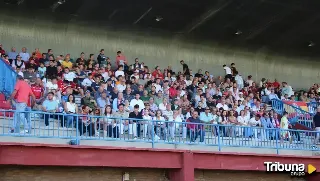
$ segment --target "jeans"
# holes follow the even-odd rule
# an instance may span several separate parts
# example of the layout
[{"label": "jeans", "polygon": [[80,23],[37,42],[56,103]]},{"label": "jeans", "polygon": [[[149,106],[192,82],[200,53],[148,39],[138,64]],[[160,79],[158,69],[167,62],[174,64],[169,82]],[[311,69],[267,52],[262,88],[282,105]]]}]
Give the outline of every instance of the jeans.
[{"label": "jeans", "polygon": [[81,121],[79,120],[78,124],[78,128],[79,134],[81,137],[84,133],[88,132],[89,134],[89,136],[94,136],[95,134],[95,127],[93,123],[91,123],[88,125],[87,125]]},{"label": "jeans", "polygon": [[116,126],[110,125],[108,125],[108,129],[107,133],[108,131],[108,136],[114,138],[119,138],[119,127],[115,125]]},{"label": "jeans", "polygon": [[191,142],[195,142],[195,140],[196,140],[199,135],[200,137],[200,142],[204,142],[205,132],[205,130],[199,129],[195,130],[189,129],[190,138]]},{"label": "jeans", "polygon": [[[16,110],[17,111],[14,115],[13,124],[12,129],[13,129],[15,133],[19,133],[20,131],[20,123],[23,122],[24,128],[24,130],[28,130],[29,132],[30,128],[30,124],[32,124],[27,122],[29,121],[25,119],[26,115],[25,113],[20,113],[18,112],[23,112],[27,110],[27,104],[25,103],[17,103],[15,104]],[[30,117],[29,115],[28,117]]]},{"label": "jeans", "polygon": [[50,118],[54,118],[56,116],[50,113],[48,113],[44,115],[45,122],[45,126],[49,126],[49,120]]},{"label": "jeans", "polygon": [[76,117],[72,116],[64,116],[64,117],[61,121],[61,126],[64,127],[70,128],[74,127],[76,121]]},{"label": "jeans", "polygon": [[26,107],[26,111],[28,111],[26,114],[25,112],[25,116],[27,120],[29,129],[31,129],[31,114],[29,112],[32,111],[31,107]]}]

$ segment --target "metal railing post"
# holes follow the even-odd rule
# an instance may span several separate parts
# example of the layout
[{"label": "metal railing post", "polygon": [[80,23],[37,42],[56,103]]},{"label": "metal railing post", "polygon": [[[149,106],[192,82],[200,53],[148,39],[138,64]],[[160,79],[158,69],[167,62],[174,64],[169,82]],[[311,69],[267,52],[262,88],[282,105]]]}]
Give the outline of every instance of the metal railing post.
[{"label": "metal railing post", "polygon": [[154,125],[152,121],[152,132],[151,136],[152,142],[152,148],[155,148],[155,144],[154,135]]},{"label": "metal railing post", "polygon": [[76,144],[79,145],[80,143],[80,136],[78,127],[79,123],[79,116],[77,116],[76,123]]},{"label": "metal railing post", "polygon": [[221,149],[221,145],[220,134],[220,125],[217,125],[217,129],[218,143],[218,150],[220,153]]}]

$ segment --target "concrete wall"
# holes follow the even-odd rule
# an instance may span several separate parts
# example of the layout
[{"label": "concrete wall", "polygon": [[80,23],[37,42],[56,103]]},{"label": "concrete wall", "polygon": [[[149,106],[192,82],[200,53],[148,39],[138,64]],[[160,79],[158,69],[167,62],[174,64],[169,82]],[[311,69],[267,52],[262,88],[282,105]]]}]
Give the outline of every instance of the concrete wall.
[{"label": "concrete wall", "polygon": [[320,74],[318,69],[320,62],[310,58],[296,58],[288,56],[273,55],[264,50],[254,51],[244,49],[232,49],[213,43],[188,41],[165,34],[160,35],[150,32],[119,30],[112,28],[103,26],[104,22],[94,27],[92,22],[78,23],[80,22],[63,23],[59,20],[51,20],[38,15],[22,14],[3,12],[0,15],[0,41],[7,50],[13,45],[19,49],[25,45],[30,51],[39,46],[43,52],[48,48],[52,48],[56,54],[62,54],[71,53],[75,58],[83,51],[87,53],[97,53],[102,48],[106,49],[106,54],[114,59],[117,50],[122,50],[132,63],[135,57],[139,57],[143,61],[152,67],[156,65],[164,66],[171,65],[176,69],[180,69],[179,60],[183,59],[195,71],[200,68],[204,70],[208,70],[215,75],[219,75],[223,74],[222,65],[235,62],[242,76],[253,75],[256,80],[260,80],[263,77],[272,79],[276,78],[282,81],[287,81],[295,88],[304,88],[308,87],[319,80]]},{"label": "concrete wall", "polygon": [[[125,172],[129,173],[129,181],[170,181],[166,176],[166,169],[135,169],[131,168],[125,169],[110,168],[76,167],[38,167],[8,166],[5,167],[0,167],[0,181],[5,181],[58,181],[56,180],[65,181],[121,181],[123,173]],[[286,173],[277,173],[253,172],[236,171],[196,170],[194,181],[235,181],[233,180],[241,181],[300,181],[305,180],[302,178],[295,178]]]}]

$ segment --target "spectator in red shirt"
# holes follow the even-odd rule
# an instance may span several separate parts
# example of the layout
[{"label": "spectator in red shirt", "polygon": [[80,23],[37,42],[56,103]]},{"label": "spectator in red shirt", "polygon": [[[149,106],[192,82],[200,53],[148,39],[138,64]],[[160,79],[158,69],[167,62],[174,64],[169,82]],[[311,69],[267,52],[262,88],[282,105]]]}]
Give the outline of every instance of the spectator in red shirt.
[{"label": "spectator in red shirt", "polygon": [[177,84],[175,83],[174,82],[173,87],[172,85],[169,89],[169,95],[170,99],[173,99],[177,97]]},{"label": "spectator in red shirt", "polygon": [[33,93],[34,94],[36,99],[35,101],[36,105],[34,106],[38,107],[40,103],[40,106],[43,98],[44,88],[42,84],[42,80],[39,78],[37,78],[35,84],[33,84],[31,85],[31,89]]},{"label": "spectator in red shirt", "polygon": [[27,82],[26,82],[22,76],[18,76],[16,84],[14,90],[12,94],[8,100],[9,101],[16,97],[15,102],[16,111],[14,118],[13,126],[11,129],[11,133],[19,133],[20,131],[20,122],[23,122],[24,126],[24,132],[22,133],[29,133],[31,128],[30,129],[30,124],[27,119],[24,118],[26,117],[25,113],[18,113],[19,111],[21,112],[26,111],[30,96],[31,96],[33,100],[31,105],[33,105],[36,98]]},{"label": "spectator in red shirt", "polygon": [[276,78],[273,83],[273,87],[275,88],[279,88],[280,86],[280,84],[277,80]]},{"label": "spectator in red shirt", "polygon": [[34,52],[31,53],[36,55],[35,56],[38,60],[42,58],[42,54],[39,49],[40,48],[36,48]]},{"label": "spectator in red shirt", "polygon": [[119,51],[118,50],[116,58],[116,62],[117,66],[122,65],[123,65],[123,66],[128,64],[128,62],[126,58],[122,53],[123,52]]},{"label": "spectator in red shirt", "polygon": [[160,66],[156,66],[154,71],[152,72],[152,76],[156,77],[154,78],[158,78],[162,80],[163,80],[164,76],[159,67]]}]

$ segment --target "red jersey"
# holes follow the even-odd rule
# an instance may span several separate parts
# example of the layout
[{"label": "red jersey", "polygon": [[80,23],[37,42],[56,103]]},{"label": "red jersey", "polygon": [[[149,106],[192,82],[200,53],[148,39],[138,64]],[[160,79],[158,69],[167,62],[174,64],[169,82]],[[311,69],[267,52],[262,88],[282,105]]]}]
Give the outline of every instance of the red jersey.
[{"label": "red jersey", "polygon": [[42,97],[44,91],[44,88],[41,86],[33,84],[32,86],[31,84],[31,89],[36,98],[37,99],[43,98]]},{"label": "red jersey", "polygon": [[280,87],[280,83],[278,82],[273,82],[273,87],[275,88],[279,88]]},{"label": "red jersey", "polygon": [[63,85],[64,85],[63,80],[58,80],[57,83],[59,89],[61,90]]},{"label": "red jersey", "polygon": [[66,92],[67,88],[72,88],[73,89],[77,88],[77,84],[73,82],[69,82],[71,83],[67,85],[63,84],[61,87],[61,92],[64,93]]},{"label": "red jersey", "polygon": [[152,76],[154,76],[156,78],[160,78],[162,81],[164,78],[163,73],[162,72],[158,72],[156,69],[153,73],[152,71]]}]

